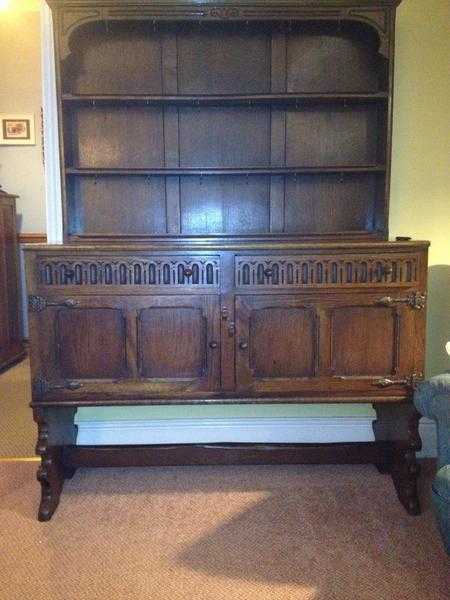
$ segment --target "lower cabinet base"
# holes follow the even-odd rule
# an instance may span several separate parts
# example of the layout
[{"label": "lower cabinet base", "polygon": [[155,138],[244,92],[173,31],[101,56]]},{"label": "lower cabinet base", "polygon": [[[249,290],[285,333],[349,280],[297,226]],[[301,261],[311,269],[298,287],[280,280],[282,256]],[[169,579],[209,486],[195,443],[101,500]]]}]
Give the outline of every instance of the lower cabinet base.
[{"label": "lower cabinet base", "polygon": [[39,432],[37,452],[42,458],[37,476],[41,486],[41,501],[38,514],[39,521],[49,521],[58,505],[65,479],[71,478],[78,467],[173,466],[181,465],[282,464],[375,464],[382,473],[390,473],[399,499],[409,514],[414,515],[420,514],[417,484],[419,470],[415,453],[421,446],[418,431],[419,415],[410,403],[375,405],[378,417],[374,425],[376,442],[301,444],[244,444],[238,443],[113,446],[76,446],[76,426],[73,422],[76,408],[54,407],[34,407],[34,416]]}]

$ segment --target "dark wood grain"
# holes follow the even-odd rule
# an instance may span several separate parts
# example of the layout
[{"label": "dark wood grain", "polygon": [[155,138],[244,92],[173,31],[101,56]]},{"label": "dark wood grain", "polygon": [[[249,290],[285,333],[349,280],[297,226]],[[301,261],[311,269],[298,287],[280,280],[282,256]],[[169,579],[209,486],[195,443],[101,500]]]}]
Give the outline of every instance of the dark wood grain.
[{"label": "dark wood grain", "polygon": [[60,309],[56,316],[55,330],[56,345],[58,349],[58,359],[61,376],[68,379],[101,378],[120,378],[125,376],[126,372],[125,347],[125,331],[123,315],[119,310],[96,308],[84,308],[80,309]]},{"label": "dark wood grain", "polygon": [[101,234],[165,234],[168,228],[166,203],[167,183],[168,179],[159,176],[145,177],[78,177],[70,182],[70,202],[68,207],[71,217],[72,233]]},{"label": "dark wood grain", "polygon": [[[187,306],[173,307],[150,307],[139,312],[138,320],[138,329],[140,368],[141,377],[152,378],[192,378],[201,377],[205,374],[207,359],[207,324],[201,308],[196,308]],[[210,342],[218,344],[217,340]]]},{"label": "dark wood grain", "polygon": [[247,26],[243,24],[230,24],[225,23],[212,25],[207,28],[200,28],[195,25],[186,25],[180,28],[177,37],[178,48],[179,94],[204,94],[267,93],[270,88],[270,31],[257,26]]},{"label": "dark wood grain", "polygon": [[3,370],[24,356],[25,352],[20,329],[20,300],[19,277],[19,253],[16,222],[16,196],[10,195],[0,189],[0,370]]}]

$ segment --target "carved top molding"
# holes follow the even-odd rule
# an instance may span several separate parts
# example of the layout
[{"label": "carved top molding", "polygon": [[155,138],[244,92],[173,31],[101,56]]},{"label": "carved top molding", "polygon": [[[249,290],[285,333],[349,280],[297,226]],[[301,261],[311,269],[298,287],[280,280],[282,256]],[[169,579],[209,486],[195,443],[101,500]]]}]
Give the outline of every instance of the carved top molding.
[{"label": "carved top molding", "polygon": [[264,2],[258,2],[254,0],[234,0],[230,1],[204,0],[197,1],[193,0],[167,0],[164,2],[160,2],[153,0],[47,0],[48,5],[53,9],[61,8],[80,7],[104,7],[106,6],[126,8],[153,7],[161,7],[170,9],[172,7],[246,7],[251,6],[258,7],[274,7],[278,8],[285,7],[329,8],[340,7],[396,7],[400,4],[402,0],[268,0]]},{"label": "carved top molding", "polygon": [[58,11],[60,36],[60,55],[63,60],[71,53],[70,38],[77,28],[90,22],[114,20],[139,19],[164,20],[284,20],[330,19],[358,21],[367,24],[376,31],[380,39],[380,53],[387,57],[389,52],[389,9],[397,7],[401,0],[301,0],[280,2],[275,0],[263,3],[249,1],[229,2],[167,2],[163,4],[149,0],[136,0],[132,2],[121,2],[114,0],[49,0],[50,6]]}]

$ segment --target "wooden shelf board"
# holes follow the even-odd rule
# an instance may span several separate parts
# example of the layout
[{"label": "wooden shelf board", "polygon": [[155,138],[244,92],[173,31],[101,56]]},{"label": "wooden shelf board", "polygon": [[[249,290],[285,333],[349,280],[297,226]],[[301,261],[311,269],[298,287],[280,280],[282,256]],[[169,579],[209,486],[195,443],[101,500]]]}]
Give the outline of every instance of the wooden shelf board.
[{"label": "wooden shelf board", "polygon": [[324,173],[357,173],[384,172],[387,168],[382,165],[361,165],[356,166],[332,166],[316,167],[300,166],[296,167],[228,168],[151,168],[147,169],[143,168],[135,168],[131,169],[125,168],[77,168],[69,167],[65,170],[67,175],[86,176],[129,175],[139,175],[143,176],[158,175],[171,175],[176,176],[189,175],[193,176],[224,175],[286,175]]},{"label": "wooden shelf board", "polygon": [[369,102],[387,99],[389,95],[385,92],[363,94],[357,93],[302,93],[235,95],[234,94],[224,95],[137,95],[108,94],[90,95],[62,94],[63,103],[84,104],[107,104],[112,103],[123,104],[132,103],[153,105],[158,104],[192,105],[266,103],[288,104],[318,102]]}]

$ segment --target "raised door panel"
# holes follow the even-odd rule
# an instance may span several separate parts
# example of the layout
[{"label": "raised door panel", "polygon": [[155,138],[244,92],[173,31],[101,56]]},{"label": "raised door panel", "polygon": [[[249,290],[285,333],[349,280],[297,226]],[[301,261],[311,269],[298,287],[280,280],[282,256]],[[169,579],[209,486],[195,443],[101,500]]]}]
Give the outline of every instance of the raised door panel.
[{"label": "raised door panel", "polygon": [[378,306],[344,306],[333,309],[330,314],[331,344],[331,352],[332,370],[334,374],[346,376],[361,376],[394,375],[397,371],[399,359],[399,336],[400,316],[395,309]]},{"label": "raised door panel", "polygon": [[111,379],[124,377],[127,372],[125,334],[126,330],[123,310],[108,308],[63,308],[57,311],[55,326],[55,338],[60,374],[61,378],[74,379]]},{"label": "raised door panel", "polygon": [[[347,381],[350,385],[365,381],[369,389],[380,388],[379,382],[384,379],[400,382],[405,381],[414,374],[420,375],[424,370],[423,355],[425,324],[425,314],[424,305],[419,301],[422,296],[417,293],[395,293],[391,291],[391,295],[350,293],[345,297],[336,299],[324,307],[325,320],[326,326],[323,339],[330,352],[329,360],[330,374],[334,381]],[[395,389],[390,386],[385,386],[390,389]]]},{"label": "raised door panel", "polygon": [[187,306],[173,307],[151,307],[140,311],[138,324],[139,348],[139,368],[141,376],[147,378],[200,378],[205,376],[207,365],[207,319],[201,308]]},{"label": "raised door panel", "polygon": [[314,311],[304,307],[294,307],[288,308],[268,307],[252,311],[249,324],[249,358],[250,368],[255,376],[260,378],[271,377],[308,377],[314,375],[314,366],[315,322]]},{"label": "raised door panel", "polygon": [[317,346],[319,329],[315,308],[303,298],[291,296],[250,296],[236,298],[237,329],[236,334],[236,349],[237,387],[241,390],[263,391],[270,388],[282,392],[287,388],[301,388],[316,375],[318,360]]},{"label": "raised door panel", "polygon": [[149,394],[191,395],[197,392],[216,392],[220,385],[220,337],[219,304],[218,296],[212,295],[196,296],[157,296],[134,301],[136,312],[137,377]]}]

